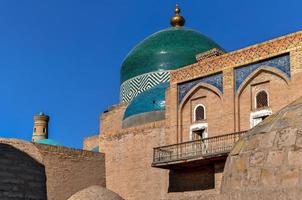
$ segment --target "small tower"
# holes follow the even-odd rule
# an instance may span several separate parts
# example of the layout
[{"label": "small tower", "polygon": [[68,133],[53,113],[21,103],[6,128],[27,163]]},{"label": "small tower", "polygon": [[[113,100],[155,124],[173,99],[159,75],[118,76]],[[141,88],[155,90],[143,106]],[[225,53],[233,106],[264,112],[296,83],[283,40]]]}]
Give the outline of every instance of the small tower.
[{"label": "small tower", "polygon": [[48,139],[48,128],[49,116],[48,116],[41,112],[40,114],[34,115],[34,125],[32,137],[32,141],[35,142],[42,139]]}]

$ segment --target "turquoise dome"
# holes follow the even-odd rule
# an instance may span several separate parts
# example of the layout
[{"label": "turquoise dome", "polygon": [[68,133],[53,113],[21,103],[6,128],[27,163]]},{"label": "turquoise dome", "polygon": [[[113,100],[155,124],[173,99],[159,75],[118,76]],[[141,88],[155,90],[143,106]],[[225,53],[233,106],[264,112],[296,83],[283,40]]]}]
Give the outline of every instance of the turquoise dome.
[{"label": "turquoise dome", "polygon": [[93,148],[90,150],[93,152],[99,152],[99,146],[97,146]]},{"label": "turquoise dome", "polygon": [[145,39],[134,48],[130,52],[122,63],[121,72],[121,83],[125,82],[125,81],[142,74],[163,70],[173,70],[196,62],[195,56],[200,53],[205,52],[213,48],[217,48],[223,50],[218,44],[206,36],[194,30],[183,27],[171,27],[153,34]]},{"label": "turquoise dome", "polygon": [[135,97],[132,101],[128,106],[126,110],[124,115],[124,119],[125,119],[131,116],[139,114],[144,113],[155,111],[161,111],[165,110],[165,92],[169,85],[169,83],[163,83],[156,86],[155,87],[144,92]]},{"label": "turquoise dome", "polygon": [[53,140],[49,139],[43,139],[36,141],[36,143],[41,144],[43,144],[55,146],[63,146],[61,144]]}]

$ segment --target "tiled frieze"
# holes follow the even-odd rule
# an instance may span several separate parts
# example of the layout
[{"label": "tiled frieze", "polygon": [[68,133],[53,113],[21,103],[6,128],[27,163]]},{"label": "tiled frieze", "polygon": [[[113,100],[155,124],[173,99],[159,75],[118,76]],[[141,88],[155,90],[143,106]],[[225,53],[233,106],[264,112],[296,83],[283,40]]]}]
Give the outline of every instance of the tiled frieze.
[{"label": "tiled frieze", "polygon": [[291,67],[291,74],[293,75],[302,71],[302,47],[300,48],[298,48],[290,53]]},{"label": "tiled frieze", "polygon": [[237,92],[237,91],[240,86],[249,75],[254,71],[260,67],[266,66],[276,68],[281,71],[290,78],[291,77],[290,70],[290,58],[288,54],[286,55],[285,55],[277,57],[267,60],[251,64],[247,65],[237,68],[235,68],[235,92]]},{"label": "tiled frieze", "polygon": [[227,69],[226,68],[223,72],[223,84],[224,88],[233,88],[233,84],[234,80],[233,76],[234,70],[231,68]]},{"label": "tiled frieze", "polygon": [[153,87],[162,83],[169,82],[170,80],[170,72],[168,71],[156,71],[158,72],[148,73],[144,74],[133,78],[126,81],[121,85],[120,96],[122,102],[128,102],[132,101],[134,97],[135,97],[139,94],[149,89],[153,88]]},{"label": "tiled frieze", "polygon": [[213,75],[196,79],[192,81],[179,84],[178,87],[178,103],[180,103],[186,95],[192,88],[200,83],[206,83],[211,85],[215,87],[221,91],[222,93],[223,91],[223,75],[222,73],[218,73]]},{"label": "tiled frieze", "polygon": [[211,59],[207,59],[203,61],[198,62],[188,66],[171,72],[171,83],[173,84],[187,81],[195,79],[199,77],[208,75],[213,74],[228,68],[232,68],[241,66],[256,62],[276,56],[281,55],[287,53],[296,48],[302,46],[302,31],[301,31],[275,39],[243,49],[224,54],[220,56],[214,57]]}]

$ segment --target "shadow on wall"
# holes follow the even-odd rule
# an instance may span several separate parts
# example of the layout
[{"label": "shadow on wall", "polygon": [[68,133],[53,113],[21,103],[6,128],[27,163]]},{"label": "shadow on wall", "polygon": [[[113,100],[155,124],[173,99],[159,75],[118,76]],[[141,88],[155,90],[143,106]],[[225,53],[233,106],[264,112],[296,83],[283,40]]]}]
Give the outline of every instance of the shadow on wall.
[{"label": "shadow on wall", "polygon": [[22,151],[19,150],[10,145],[4,144],[0,144],[0,199],[17,199],[45,200],[47,199],[45,167],[30,156]]},{"label": "shadow on wall", "polygon": [[169,185],[168,192],[181,192],[194,191],[205,190],[214,189],[215,187],[214,167],[212,166],[203,166],[205,167],[190,168],[170,170],[169,177]]}]

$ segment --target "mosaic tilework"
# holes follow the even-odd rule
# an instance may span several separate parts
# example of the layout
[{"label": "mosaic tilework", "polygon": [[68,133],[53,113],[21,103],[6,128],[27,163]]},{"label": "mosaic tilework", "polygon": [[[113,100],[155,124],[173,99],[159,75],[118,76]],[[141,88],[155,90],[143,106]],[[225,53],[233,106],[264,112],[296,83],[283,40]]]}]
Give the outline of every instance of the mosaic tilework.
[{"label": "mosaic tilework", "polygon": [[155,111],[161,111],[165,110],[165,94],[166,90],[169,86],[169,82],[166,82],[158,85],[140,94],[135,98],[133,100],[128,106],[126,110],[124,115],[124,119],[125,119],[131,116],[139,114],[144,113]]},{"label": "mosaic tilework", "polygon": [[223,75],[222,73],[218,73],[213,75],[205,77],[204,77],[188,82],[179,84],[178,87],[178,103],[180,103],[188,92],[195,86],[200,83],[206,83],[211,85],[217,88],[222,92],[223,92]]},{"label": "mosaic tilework", "polygon": [[293,49],[298,47],[302,47],[302,31],[301,31],[291,34],[265,42],[242,49],[235,51],[219,56],[208,59],[204,62],[202,61],[198,62],[186,67],[171,72],[171,78],[170,83],[174,84],[191,80],[212,73],[219,72],[227,68],[231,68],[246,65],[253,62],[271,58],[271,57],[276,56],[289,52]]},{"label": "mosaic tilework", "polygon": [[138,76],[126,81],[121,85],[121,89],[120,96],[122,102],[130,102],[135,97],[139,94],[158,85],[162,83],[165,83],[170,81],[170,72],[168,71],[161,71],[159,72],[149,73]]},{"label": "mosaic tilework", "polygon": [[249,75],[254,71],[260,67],[265,66],[273,67],[276,68],[281,71],[285,74],[290,78],[290,58],[288,54],[286,55],[285,55],[277,57],[267,60],[252,64],[251,64],[241,67],[235,69],[235,92],[237,92],[237,91],[240,86]]}]

